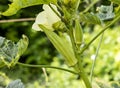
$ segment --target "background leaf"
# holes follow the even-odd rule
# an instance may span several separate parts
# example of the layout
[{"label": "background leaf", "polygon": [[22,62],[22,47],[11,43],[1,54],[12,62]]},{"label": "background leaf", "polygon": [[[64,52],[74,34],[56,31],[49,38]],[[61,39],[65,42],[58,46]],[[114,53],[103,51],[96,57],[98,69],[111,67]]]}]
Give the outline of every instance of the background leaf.
[{"label": "background leaf", "polygon": [[113,5],[108,6],[102,5],[101,6],[97,8],[98,12],[96,15],[102,20],[108,20],[114,18],[115,14],[113,12]]},{"label": "background leaf", "polygon": [[27,48],[28,44],[28,40],[26,36],[24,34],[23,38],[24,39],[22,39],[16,44],[10,40],[8,40],[2,37],[0,37],[0,58],[2,62],[3,62],[9,67],[16,64],[17,60],[18,61],[20,57],[24,52]]},{"label": "background leaf", "polygon": [[1,14],[5,16],[10,16],[16,14],[17,12],[18,11],[23,8],[36,5],[44,4],[48,4],[53,3],[54,4],[58,1],[56,0],[13,0],[13,3],[9,5],[8,11],[7,9],[6,11]]},{"label": "background leaf", "polygon": [[9,84],[6,88],[24,88],[24,86],[20,79],[18,79],[14,81]]}]

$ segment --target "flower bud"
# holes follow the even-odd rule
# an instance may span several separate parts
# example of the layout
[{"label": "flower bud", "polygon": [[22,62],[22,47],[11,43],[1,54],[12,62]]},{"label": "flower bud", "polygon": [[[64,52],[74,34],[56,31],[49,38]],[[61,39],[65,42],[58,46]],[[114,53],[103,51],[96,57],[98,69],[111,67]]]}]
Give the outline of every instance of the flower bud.
[{"label": "flower bud", "polygon": [[76,2],[76,0],[63,0],[63,1],[65,5],[72,4]]},{"label": "flower bud", "polygon": [[66,31],[65,24],[63,22],[59,21],[55,23],[51,26],[56,30],[58,31],[65,32]]},{"label": "flower bud", "polygon": [[63,0],[64,4],[68,4],[71,0]]}]

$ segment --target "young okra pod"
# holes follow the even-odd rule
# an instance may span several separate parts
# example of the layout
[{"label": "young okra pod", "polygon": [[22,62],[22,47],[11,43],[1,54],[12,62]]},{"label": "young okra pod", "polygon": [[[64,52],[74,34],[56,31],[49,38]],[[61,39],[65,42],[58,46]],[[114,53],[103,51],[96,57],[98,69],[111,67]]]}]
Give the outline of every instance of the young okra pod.
[{"label": "young okra pod", "polygon": [[83,42],[83,31],[81,26],[79,20],[75,20],[75,24],[74,37],[76,46],[80,47]]},{"label": "young okra pod", "polygon": [[65,58],[65,60],[68,66],[75,66],[77,62],[77,60],[74,54],[74,52],[71,46],[69,46],[71,45],[67,43],[65,38],[63,38],[55,33],[56,32],[51,31],[42,25],[39,25],[42,30],[43,28],[43,30],[51,42],[54,46]]}]

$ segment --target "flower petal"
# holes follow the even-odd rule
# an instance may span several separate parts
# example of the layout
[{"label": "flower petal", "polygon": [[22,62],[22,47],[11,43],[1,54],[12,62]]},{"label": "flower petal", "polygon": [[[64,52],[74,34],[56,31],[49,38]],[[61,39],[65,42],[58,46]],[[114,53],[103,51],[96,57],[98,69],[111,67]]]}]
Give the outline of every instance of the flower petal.
[{"label": "flower petal", "polygon": [[[43,8],[46,12],[47,17],[46,17],[48,21],[49,25],[53,26],[51,25],[57,22],[61,20],[60,19],[55,13],[49,6],[45,4],[44,6],[43,4]],[[57,13],[59,13],[56,6],[52,4],[51,5]]]},{"label": "flower petal", "polygon": [[36,18],[35,22],[32,27],[32,29],[36,30],[37,31],[42,31],[42,29],[37,25],[40,24],[47,24],[46,13],[47,12],[43,11],[39,13]]},{"label": "flower petal", "polygon": [[[59,21],[60,21],[60,19],[49,6],[49,5],[44,4],[43,7],[44,11],[40,12],[37,16],[35,22],[32,27],[32,29],[36,30],[37,31],[42,31],[41,27],[40,29],[38,25],[40,24],[43,25],[48,28],[51,29],[52,32],[54,29],[52,27],[53,24]],[[57,10],[57,7],[55,5],[51,4],[51,5],[55,10],[55,11],[59,13]]]},{"label": "flower petal", "polygon": [[35,23],[40,24],[46,24],[47,22],[46,15],[46,11],[43,11],[39,13],[36,18]]},{"label": "flower petal", "polygon": [[39,24],[35,23],[32,25],[32,29],[38,31],[42,31],[42,29],[37,25]]}]

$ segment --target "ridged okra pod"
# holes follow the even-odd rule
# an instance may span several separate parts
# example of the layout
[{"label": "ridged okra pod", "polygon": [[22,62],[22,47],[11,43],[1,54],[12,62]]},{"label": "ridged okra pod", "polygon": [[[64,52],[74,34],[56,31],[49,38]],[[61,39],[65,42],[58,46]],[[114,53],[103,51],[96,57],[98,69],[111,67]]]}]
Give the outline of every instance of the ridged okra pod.
[{"label": "ridged okra pod", "polygon": [[38,25],[40,26],[40,29],[41,27],[51,42],[54,46],[65,58],[65,60],[68,66],[75,66],[77,62],[77,60],[74,54],[72,47],[71,48],[70,44],[66,43],[66,40],[62,38],[54,32],[52,31],[51,31],[42,25]]}]

